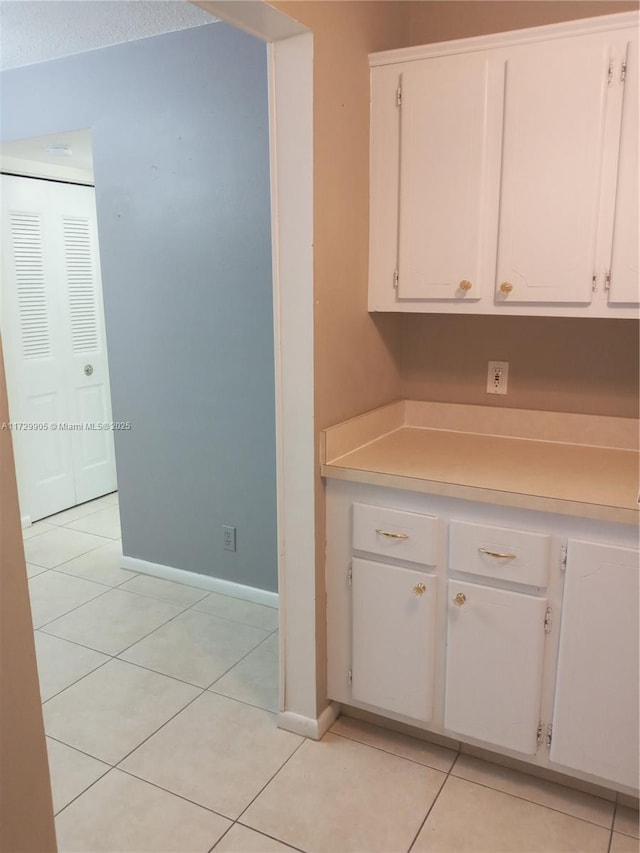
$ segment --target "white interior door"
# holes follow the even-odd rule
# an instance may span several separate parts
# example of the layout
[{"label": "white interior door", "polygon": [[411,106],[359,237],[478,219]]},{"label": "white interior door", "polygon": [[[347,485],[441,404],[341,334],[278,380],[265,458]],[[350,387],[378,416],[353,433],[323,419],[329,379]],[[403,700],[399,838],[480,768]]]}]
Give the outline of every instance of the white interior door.
[{"label": "white interior door", "polygon": [[[33,521],[116,489],[115,464],[112,430],[86,429],[86,423],[112,423],[98,254],[94,194],[92,188],[17,177],[2,176],[2,328],[11,419],[22,426],[13,431],[22,516]],[[90,377],[83,372],[86,365],[91,365]]]}]

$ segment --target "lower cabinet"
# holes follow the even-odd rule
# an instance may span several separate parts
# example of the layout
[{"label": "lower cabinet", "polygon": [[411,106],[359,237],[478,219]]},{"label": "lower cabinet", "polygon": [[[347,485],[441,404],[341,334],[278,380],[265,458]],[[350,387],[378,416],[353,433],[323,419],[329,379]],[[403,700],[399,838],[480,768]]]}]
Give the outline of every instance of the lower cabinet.
[{"label": "lower cabinet", "polygon": [[639,773],[639,646],[640,572],[636,530],[632,526],[462,501],[358,483],[327,481],[327,649],[329,698],[443,735],[637,796]]},{"label": "lower cabinet", "polygon": [[436,579],[420,571],[354,558],[352,564],[352,694],[355,701],[383,708],[401,715],[426,722],[432,719],[434,694],[435,621],[437,597]]},{"label": "lower cabinet", "polygon": [[552,762],[631,787],[637,787],[639,776],[639,730],[639,642],[638,611],[640,602],[638,552],[634,549],[570,540],[568,549],[550,756]]},{"label": "lower cabinet", "polygon": [[447,730],[524,753],[533,755],[537,749],[537,731],[539,726],[547,599],[508,590],[451,580],[448,584],[448,619],[444,724]]}]

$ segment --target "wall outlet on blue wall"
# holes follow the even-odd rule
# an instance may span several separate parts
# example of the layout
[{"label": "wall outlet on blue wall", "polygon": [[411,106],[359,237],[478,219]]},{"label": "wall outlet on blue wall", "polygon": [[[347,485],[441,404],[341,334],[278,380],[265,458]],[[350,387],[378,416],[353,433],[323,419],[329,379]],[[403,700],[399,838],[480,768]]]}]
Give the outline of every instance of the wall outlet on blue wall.
[{"label": "wall outlet on blue wall", "polygon": [[223,525],[223,533],[224,549],[229,551],[236,552],[236,527],[228,525]]}]

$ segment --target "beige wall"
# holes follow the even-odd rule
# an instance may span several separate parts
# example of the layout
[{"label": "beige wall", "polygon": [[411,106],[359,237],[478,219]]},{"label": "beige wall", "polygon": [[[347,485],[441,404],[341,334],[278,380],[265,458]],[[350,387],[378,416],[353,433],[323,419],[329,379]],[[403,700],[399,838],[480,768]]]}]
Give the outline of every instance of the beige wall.
[{"label": "beige wall", "polygon": [[[638,417],[638,323],[625,320],[603,320],[475,317],[444,315],[406,315],[402,321],[401,396],[409,398],[634,417]],[[409,2],[408,44],[417,44],[483,34],[637,9],[639,3],[614,0],[603,2],[551,2],[547,0],[494,2],[490,0],[447,0],[443,2]],[[504,360],[510,363],[508,396],[485,395],[487,360]]]},{"label": "beige wall", "polygon": [[[0,853],[53,853],[56,849],[52,804],[29,601],[10,432],[0,429]],[[1,347],[0,349],[0,424],[9,421]]]},{"label": "beige wall", "polygon": [[[400,395],[412,399],[608,415],[626,417],[638,417],[638,324],[632,320],[452,316],[448,315],[412,315],[405,318],[403,333],[403,370]],[[509,361],[508,395],[504,396],[486,394],[487,364],[489,360]]]},{"label": "beige wall", "polygon": [[407,3],[409,9],[407,46],[492,33],[633,10],[638,8],[637,0],[415,0]]},{"label": "beige wall", "polygon": [[393,399],[399,392],[398,354],[400,318],[390,315],[373,317],[367,313],[368,243],[369,52],[404,45],[406,37],[406,4],[389,2],[312,2],[283,0],[272,4],[311,29],[314,37],[314,195],[315,395],[317,428],[322,428]]}]

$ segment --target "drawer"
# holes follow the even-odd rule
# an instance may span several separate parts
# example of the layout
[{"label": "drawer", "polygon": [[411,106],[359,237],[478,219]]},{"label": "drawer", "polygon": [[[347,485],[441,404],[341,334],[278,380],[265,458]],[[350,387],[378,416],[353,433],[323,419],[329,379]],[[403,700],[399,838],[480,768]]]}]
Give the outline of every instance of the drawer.
[{"label": "drawer", "polygon": [[353,526],[352,543],[353,549],[383,556],[387,558],[402,560],[432,566],[438,562],[438,550],[440,531],[440,518],[432,516],[357,503],[353,503]]},{"label": "drawer", "polygon": [[539,587],[546,587],[548,580],[548,574],[550,543],[550,536],[534,532],[503,528],[465,522],[452,521],[450,527],[450,547],[449,566],[450,570]]}]

